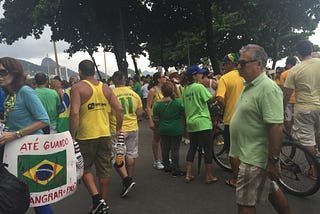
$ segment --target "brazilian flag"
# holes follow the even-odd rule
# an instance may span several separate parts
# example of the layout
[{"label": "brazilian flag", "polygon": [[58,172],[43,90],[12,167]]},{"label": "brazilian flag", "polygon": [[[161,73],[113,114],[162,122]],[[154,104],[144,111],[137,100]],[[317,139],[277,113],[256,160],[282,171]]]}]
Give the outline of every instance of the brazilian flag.
[{"label": "brazilian flag", "polygon": [[42,155],[18,155],[18,172],[17,174],[19,179],[27,183],[28,183],[29,191],[32,192],[41,192],[56,188],[66,184],[67,182],[66,178],[67,173],[66,166],[66,150],[52,154]]}]

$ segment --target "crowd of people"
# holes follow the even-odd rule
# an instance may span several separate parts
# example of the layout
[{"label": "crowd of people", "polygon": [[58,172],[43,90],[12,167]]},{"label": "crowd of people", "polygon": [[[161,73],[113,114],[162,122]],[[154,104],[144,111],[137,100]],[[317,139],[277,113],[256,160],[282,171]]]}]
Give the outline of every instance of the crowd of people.
[{"label": "crowd of people", "polygon": [[[225,182],[236,190],[236,202],[240,213],[255,213],[255,206],[257,202],[269,200],[278,213],[291,213],[286,197],[275,182],[280,176],[280,165],[279,160],[283,123],[286,130],[312,153],[317,154],[320,141],[320,93],[318,85],[320,78],[319,68],[320,62],[316,54],[312,54],[312,44],[308,41],[301,41],[296,45],[297,57],[302,61],[298,65],[296,57],[291,56],[287,57],[285,67],[276,69],[274,77],[268,75],[266,67],[268,57],[263,47],[253,44],[246,45],[237,53],[228,53],[222,60],[222,75],[215,75],[207,69],[201,68],[197,65],[190,66],[180,73],[175,69],[155,73],[151,76],[141,76],[137,74],[132,78],[128,78],[123,72],[117,71],[106,84],[96,79],[94,63],[89,60],[84,60],[79,63],[79,78],[73,76],[68,83],[56,77],[50,81],[45,73],[36,74],[34,80],[27,83],[21,64],[15,59],[8,57],[0,58],[0,86],[3,90],[1,98],[3,102],[2,122],[6,124],[7,130],[0,137],[1,151],[6,143],[30,134],[51,134],[69,130],[75,144],[79,144],[84,163],[84,173],[82,179],[92,199],[91,213],[108,213],[108,193],[109,178],[113,167],[120,177],[123,185],[120,197],[125,197],[135,185],[134,172],[136,161],[139,155],[139,121],[147,119],[152,135],[151,150],[153,154],[153,168],[170,172],[173,177],[184,176],[184,182],[189,184],[195,179],[192,168],[196,152],[199,147],[203,148],[205,168],[205,184],[213,184],[219,180],[213,172],[212,159],[212,141],[214,112],[220,111],[224,124],[223,143],[227,145],[233,176]],[[120,136],[124,136],[125,150],[125,158],[123,162],[114,161]],[[180,145],[185,141],[189,146],[185,161],[180,159]],[[49,205],[35,207],[35,212],[41,214],[54,213]],[[310,177],[316,177],[311,166]],[[96,185],[93,166],[98,180]]]}]

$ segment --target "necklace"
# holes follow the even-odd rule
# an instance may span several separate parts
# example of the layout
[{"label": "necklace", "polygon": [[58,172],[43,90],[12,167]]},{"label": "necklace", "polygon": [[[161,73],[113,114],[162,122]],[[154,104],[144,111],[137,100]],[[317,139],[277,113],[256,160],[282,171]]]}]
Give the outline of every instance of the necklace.
[{"label": "necklace", "polygon": [[12,111],[13,110],[14,110],[16,98],[16,93],[15,93],[11,95],[10,94],[8,95],[7,96],[4,103],[5,110],[4,113],[4,119],[5,123],[7,121],[8,113]]}]

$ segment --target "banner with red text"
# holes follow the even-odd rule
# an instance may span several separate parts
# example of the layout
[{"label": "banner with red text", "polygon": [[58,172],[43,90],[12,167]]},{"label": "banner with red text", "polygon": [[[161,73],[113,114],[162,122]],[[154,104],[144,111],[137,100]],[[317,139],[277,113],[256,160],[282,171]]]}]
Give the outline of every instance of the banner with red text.
[{"label": "banner with red text", "polygon": [[53,203],[62,199],[75,192],[77,183],[76,168],[76,158],[75,158],[73,142],[70,134],[67,130],[67,132],[45,135],[29,135],[6,144],[4,155],[3,162],[8,164],[8,171],[19,178],[22,181],[28,184],[30,195],[30,206],[35,207]]}]

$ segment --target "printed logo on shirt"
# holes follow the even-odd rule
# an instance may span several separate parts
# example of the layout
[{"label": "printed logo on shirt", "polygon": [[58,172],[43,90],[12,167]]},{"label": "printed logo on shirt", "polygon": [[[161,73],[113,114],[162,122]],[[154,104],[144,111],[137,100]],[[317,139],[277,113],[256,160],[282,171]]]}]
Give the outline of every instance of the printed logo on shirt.
[{"label": "printed logo on shirt", "polygon": [[97,110],[106,109],[104,108],[108,105],[105,103],[89,103],[88,106],[88,110]]}]

